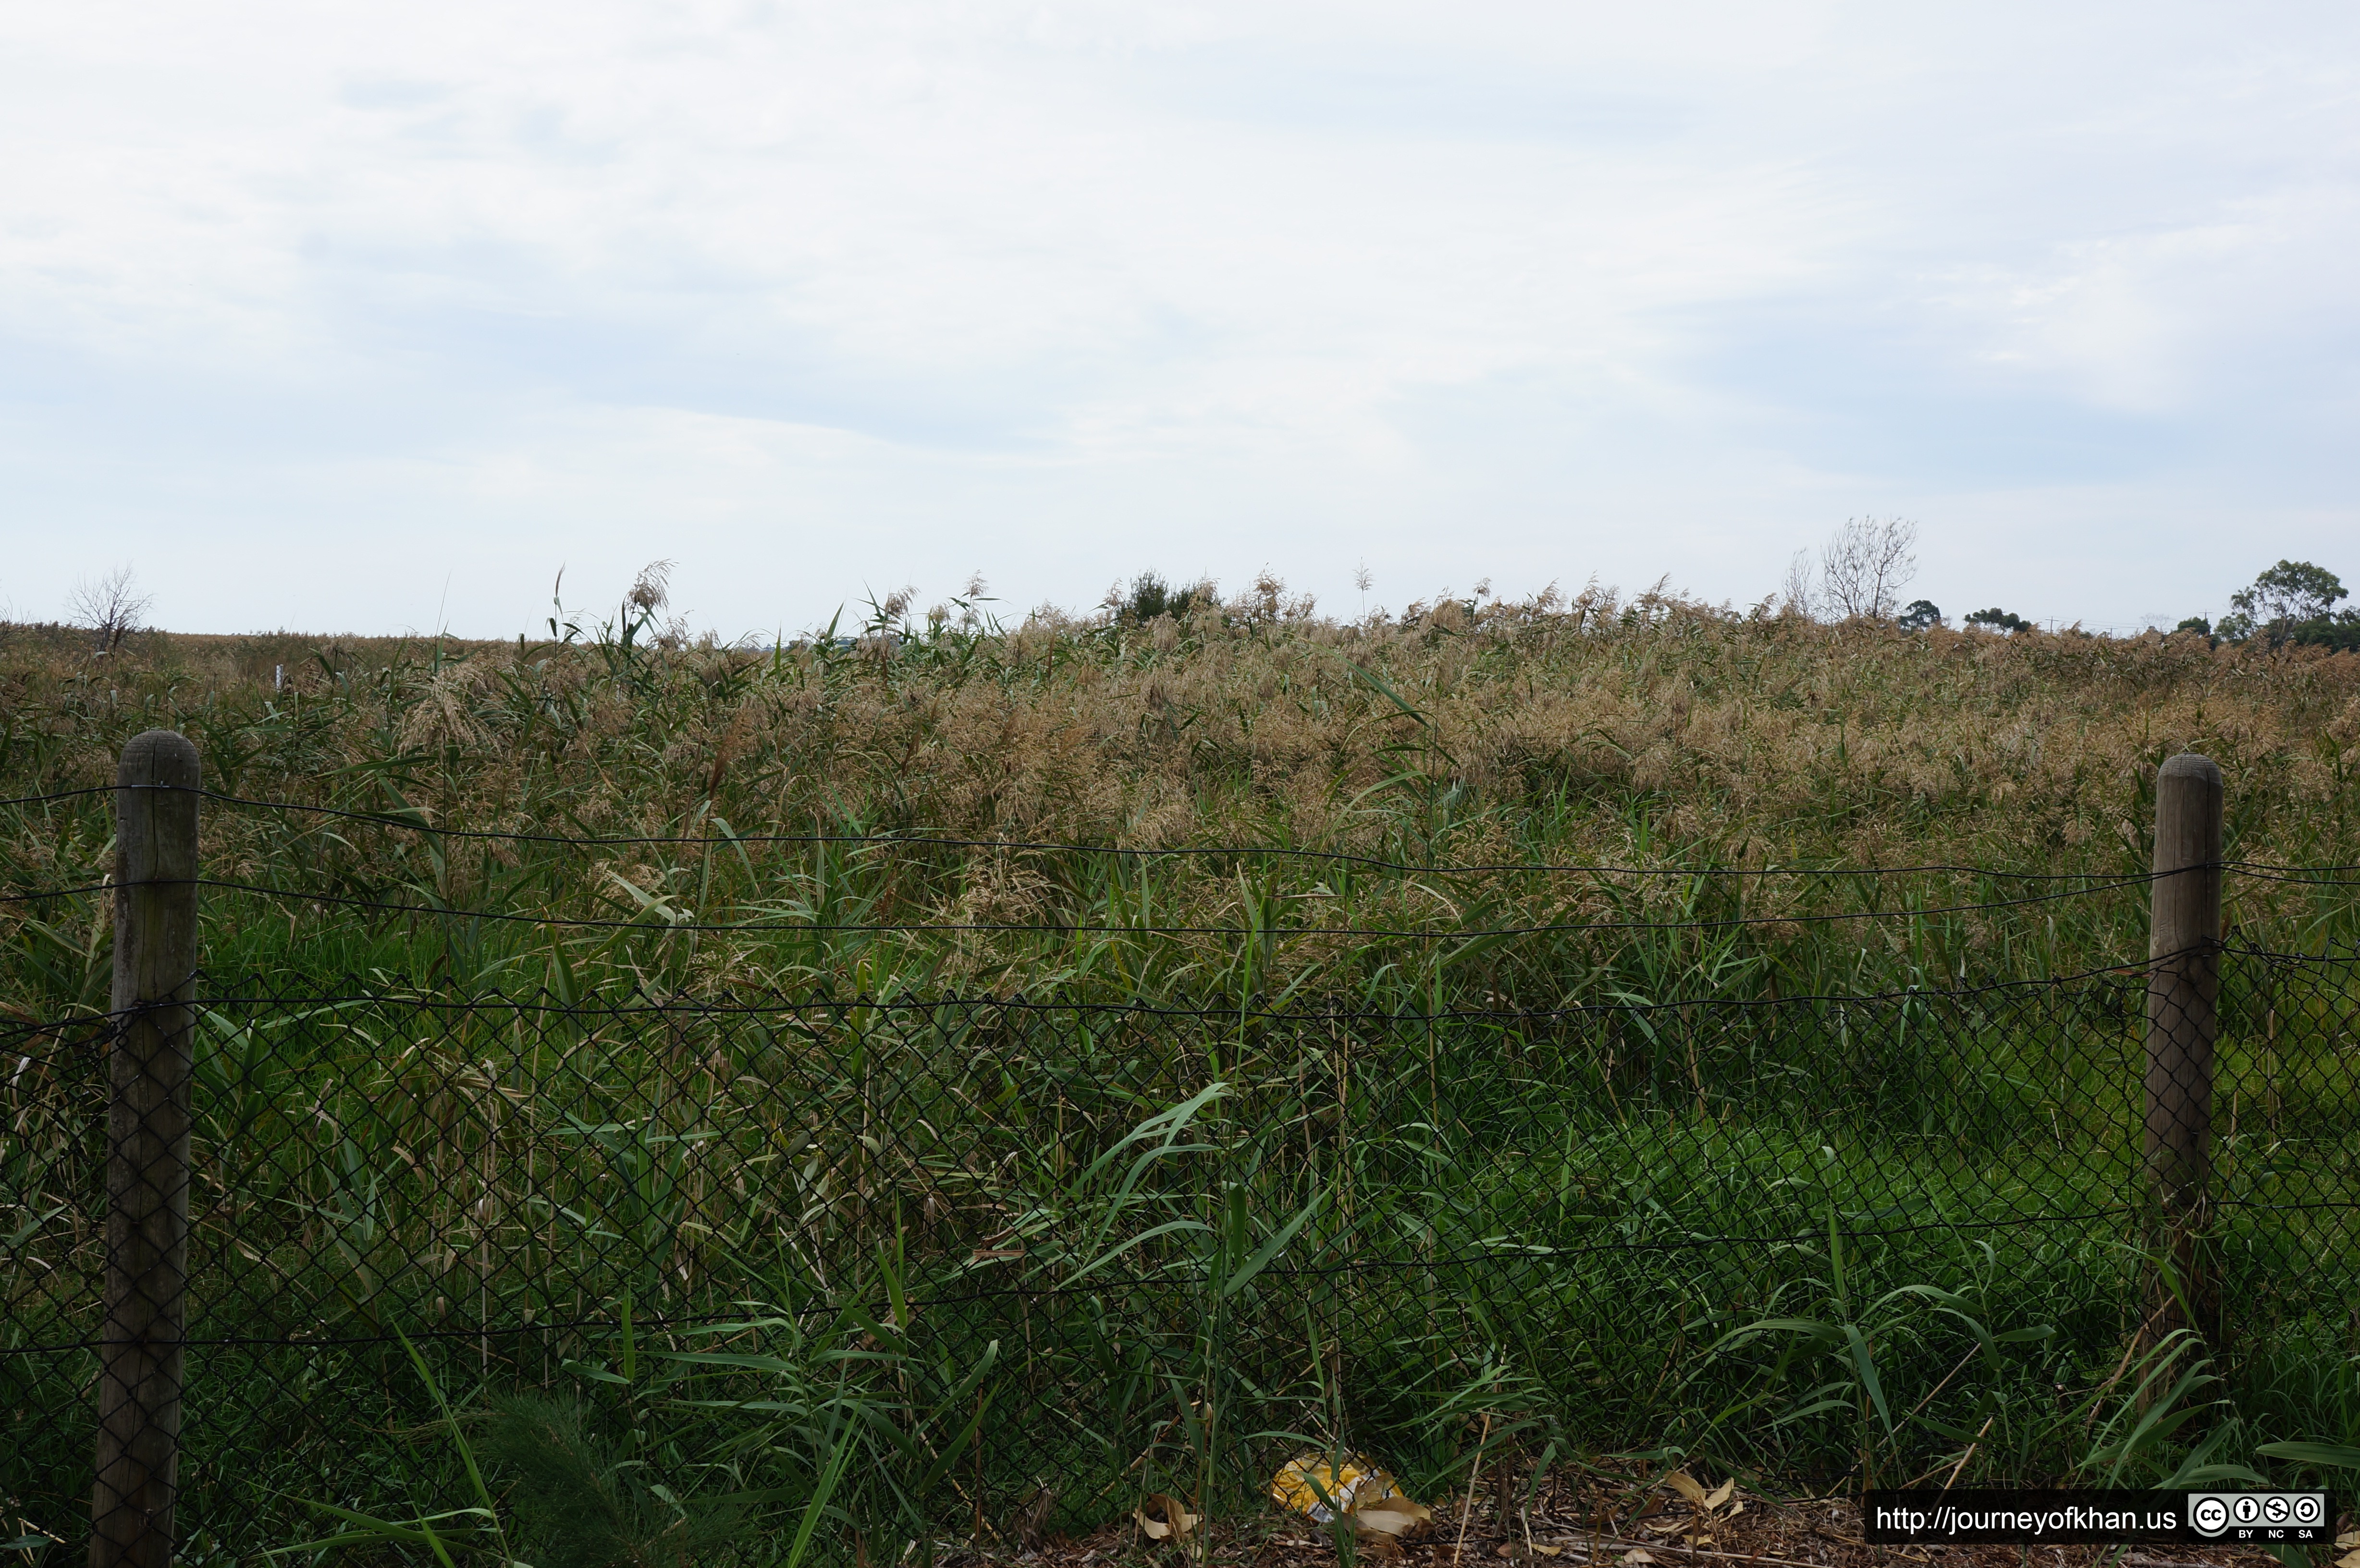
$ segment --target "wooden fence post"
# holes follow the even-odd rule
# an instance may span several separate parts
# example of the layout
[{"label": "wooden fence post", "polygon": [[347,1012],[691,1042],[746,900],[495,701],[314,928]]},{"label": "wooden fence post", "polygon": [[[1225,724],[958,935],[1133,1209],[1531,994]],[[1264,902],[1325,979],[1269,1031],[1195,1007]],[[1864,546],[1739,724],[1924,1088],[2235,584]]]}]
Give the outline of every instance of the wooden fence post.
[{"label": "wooden fence post", "polygon": [[118,770],[114,955],[104,1293],[91,1568],[169,1568],[172,1552],[181,1405],[188,1230],[191,1048],[197,948],[199,758],[194,745],[175,732],[158,730],[138,735],[123,749]]},{"label": "wooden fence post", "polygon": [[2217,1340],[2218,1292],[2205,1233],[2209,1226],[2210,1138],[2220,975],[2223,786],[2220,768],[2208,757],[2187,752],[2165,761],[2157,779],[2157,817],[2152,864],[2150,960],[2146,1013],[2144,1171],[2158,1233],[2152,1238],[2179,1277],[2182,1295],[2175,1299],[2159,1269],[2151,1283],[2146,1339],[2149,1345],[2176,1329],[2191,1329],[2209,1341]]}]

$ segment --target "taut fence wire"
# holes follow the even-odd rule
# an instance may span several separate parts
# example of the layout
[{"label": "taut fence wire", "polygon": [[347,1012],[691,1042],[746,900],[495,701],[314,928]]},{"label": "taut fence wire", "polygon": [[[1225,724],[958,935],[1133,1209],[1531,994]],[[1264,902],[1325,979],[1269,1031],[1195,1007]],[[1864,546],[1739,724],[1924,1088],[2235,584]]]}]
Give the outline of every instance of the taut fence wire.
[{"label": "taut fence wire", "polygon": [[[404,1496],[396,1432],[422,1420],[405,1340],[454,1388],[553,1388],[626,1380],[626,1358],[668,1357],[664,1398],[705,1408],[750,1400],[781,1345],[848,1321],[906,1348],[912,1367],[989,1406],[943,1506],[956,1518],[999,1519],[1051,1488],[1060,1519],[1127,1510],[1182,1404],[1226,1389],[1241,1432],[1312,1421],[1378,1436],[1413,1424],[1441,1368],[1513,1366],[1527,1398],[1599,1444],[1643,1439],[1656,1394],[1605,1371],[1642,1364],[1683,1377],[1715,1334],[1821,1290],[1841,1250],[1866,1290],[1979,1269],[1996,1324],[2023,1280],[2068,1281],[2063,1333],[2102,1342],[2153,1323],[2157,1251],[2187,1265],[2193,1324],[2224,1353],[2346,1328],[2360,1286],[2360,954],[2301,954],[2208,941],[2061,979],[1877,994],[1387,1012],[1322,1006],[1138,1006],[1034,998],[465,995],[175,975],[186,1019],[120,987],[112,1011],[0,1026],[0,1534],[85,1541],[124,1327],[126,1140],[183,1141],[182,1171],[139,1212],[180,1215],[181,1255],[146,1258],[180,1279],[179,1322],[140,1328],[142,1352],[174,1380],[176,1467],[164,1472],[180,1541],[243,1556],[308,1529],[288,1498]],[[139,1038],[178,1078],[126,1113],[125,1054]],[[2162,878],[2227,872],[2216,848]]]},{"label": "taut fence wire", "polygon": [[[227,1540],[385,1428],[388,1388],[408,1377],[396,1334],[437,1345],[463,1377],[535,1387],[610,1361],[627,1314],[641,1334],[888,1305],[880,1258],[894,1258],[916,1335],[953,1365],[1000,1346],[987,1483],[1010,1497],[1054,1477],[1078,1504],[1120,1484],[1123,1465],[1167,1416],[1154,1369],[1185,1360],[1217,1279],[1196,1231],[1213,1197],[1243,1192],[1258,1236],[1308,1211],[1294,1238],[1232,1301],[1231,1348],[1262,1388],[1297,1379],[1307,1312],[1376,1408],[1422,1382],[1440,1343],[1510,1345],[1607,1440],[1629,1432],[1642,1391],[1590,1386],[1592,1367],[1670,1354],[1668,1297],[1763,1301],[1821,1270],[1831,1227],[1894,1282],[1932,1273],[1962,1245],[1988,1245],[1998,1271],[2070,1266],[2102,1282],[2088,1307],[2108,1327],[2137,1315],[2145,977],[2104,974],[1961,991],[1412,1016],[936,1000],[617,1000],[246,993],[198,1003],[191,1066],[181,1528]],[[2211,1215],[2231,1344],[2339,1320],[2360,1290],[2360,961],[2235,950],[2225,956],[2212,1116]],[[119,1020],[102,1017],[14,1027],[5,1033],[6,1164],[0,1175],[0,1489],[30,1528],[71,1541],[89,1496],[104,1311],[107,1057]],[[270,1432],[279,1474],[215,1465]],[[1142,1394],[1090,1357],[1111,1345],[1136,1360]],[[1165,1149],[1126,1195],[1132,1160]]]}]

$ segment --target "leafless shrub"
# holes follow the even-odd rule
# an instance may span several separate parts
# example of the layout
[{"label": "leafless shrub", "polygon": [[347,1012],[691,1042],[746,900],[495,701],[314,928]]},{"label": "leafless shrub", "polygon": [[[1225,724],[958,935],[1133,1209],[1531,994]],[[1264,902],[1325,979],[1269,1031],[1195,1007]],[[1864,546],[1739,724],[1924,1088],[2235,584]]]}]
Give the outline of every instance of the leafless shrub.
[{"label": "leafless shrub", "polygon": [[1916,574],[1917,523],[1903,519],[1851,518],[1830,539],[1820,553],[1819,607],[1832,619],[1859,617],[1891,620],[1900,609],[1900,593]]},{"label": "leafless shrub", "polygon": [[1812,563],[1808,550],[1798,550],[1791,559],[1783,584],[1776,596],[1783,613],[1807,618],[1812,617],[1815,596],[1812,586]]},{"label": "leafless shrub", "polygon": [[98,652],[108,652],[119,647],[125,637],[141,628],[142,620],[152,604],[152,596],[137,592],[134,570],[125,563],[96,578],[81,580],[69,596],[67,605],[70,619],[75,625],[92,632]]}]

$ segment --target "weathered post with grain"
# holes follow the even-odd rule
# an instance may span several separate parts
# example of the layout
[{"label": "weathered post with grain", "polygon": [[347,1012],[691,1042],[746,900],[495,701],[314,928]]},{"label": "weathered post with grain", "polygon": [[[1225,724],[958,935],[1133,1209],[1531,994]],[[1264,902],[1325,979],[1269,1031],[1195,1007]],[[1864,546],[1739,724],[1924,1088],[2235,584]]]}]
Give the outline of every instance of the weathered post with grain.
[{"label": "weathered post with grain", "polygon": [[98,1427],[90,1568],[169,1568],[173,1550],[181,1406],[188,1242],[191,1045],[197,940],[200,761],[194,745],[175,732],[157,730],[134,737],[121,754],[116,790],[114,964],[109,1061],[104,1272],[97,1395]]},{"label": "weathered post with grain", "polygon": [[2211,1130],[2222,945],[2223,783],[2220,768],[2206,757],[2186,752],[2164,762],[2158,776],[2152,868],[2150,953],[2146,1008],[2144,1161],[2147,1198],[2156,1228],[2148,1239],[2159,1260],[2149,1287],[2144,1343],[2151,1345],[2176,1330],[2190,1329],[2207,1341],[2218,1344],[2219,1286],[2209,1241]]}]

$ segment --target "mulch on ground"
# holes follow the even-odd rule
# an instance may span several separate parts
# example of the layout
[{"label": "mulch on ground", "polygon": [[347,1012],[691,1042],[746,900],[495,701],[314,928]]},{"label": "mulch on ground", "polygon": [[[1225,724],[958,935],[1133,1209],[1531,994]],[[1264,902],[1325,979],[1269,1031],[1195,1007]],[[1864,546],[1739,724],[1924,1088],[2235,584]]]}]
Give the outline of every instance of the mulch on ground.
[{"label": "mulch on ground", "polygon": [[[1708,1508],[1642,1477],[1600,1474],[1550,1481],[1527,1509],[1496,1509],[1460,1497],[1435,1505],[1432,1524],[1401,1541],[1364,1534],[1353,1540],[1350,1556],[1370,1568],[1869,1568],[1905,1563],[1935,1568],[2284,1568],[2276,1556],[2253,1548],[2044,1546],[1893,1547],[1863,1542],[1860,1505],[1852,1497],[1765,1499],[1734,1487],[1719,1507]],[[1126,1519],[1077,1538],[1037,1534],[1018,1519],[983,1551],[964,1549],[951,1555],[945,1568],[1339,1568],[1339,1546],[1330,1528],[1273,1507],[1266,1515],[1212,1522],[1183,1544],[1151,1540],[1137,1522]],[[2346,1519],[2338,1548],[2317,1555],[2318,1567],[2360,1568],[2360,1544]]]}]

